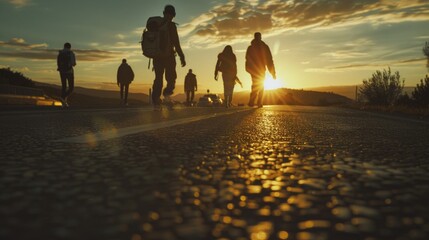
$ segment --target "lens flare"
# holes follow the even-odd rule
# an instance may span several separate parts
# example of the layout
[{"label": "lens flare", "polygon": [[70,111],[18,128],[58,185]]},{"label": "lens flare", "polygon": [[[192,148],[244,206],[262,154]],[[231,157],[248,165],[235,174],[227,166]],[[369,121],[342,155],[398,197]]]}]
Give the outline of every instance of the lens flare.
[{"label": "lens flare", "polygon": [[278,79],[273,79],[271,75],[267,74],[267,75],[264,82],[264,86],[265,90],[272,90],[277,89],[283,87],[283,85],[281,79],[277,78]]}]

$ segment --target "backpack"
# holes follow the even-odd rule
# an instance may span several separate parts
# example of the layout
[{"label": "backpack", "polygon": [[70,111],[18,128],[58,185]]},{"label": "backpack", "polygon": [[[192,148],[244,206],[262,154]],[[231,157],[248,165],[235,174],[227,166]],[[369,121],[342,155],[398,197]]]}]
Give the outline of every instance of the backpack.
[{"label": "backpack", "polygon": [[141,42],[141,46],[143,55],[149,58],[153,58],[167,56],[170,54],[171,46],[170,36],[168,24],[163,18],[159,16],[151,17],[147,20],[146,28],[143,32]]},{"label": "backpack", "polygon": [[229,58],[222,53],[218,56],[220,63],[218,67],[218,71],[225,73],[235,73],[236,75],[236,66],[233,58],[230,56],[232,58]]},{"label": "backpack", "polygon": [[57,60],[58,66],[58,70],[62,72],[64,72],[68,71],[72,69],[72,62],[71,51],[60,51],[58,57],[58,62]]}]

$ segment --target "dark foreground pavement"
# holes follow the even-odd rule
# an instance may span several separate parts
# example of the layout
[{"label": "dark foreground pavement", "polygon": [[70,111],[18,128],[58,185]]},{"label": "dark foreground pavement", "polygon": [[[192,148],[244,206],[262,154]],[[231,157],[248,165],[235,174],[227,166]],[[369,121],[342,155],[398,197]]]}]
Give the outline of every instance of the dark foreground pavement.
[{"label": "dark foreground pavement", "polygon": [[[189,109],[155,112],[143,109],[49,111],[0,113],[1,132],[0,191],[0,239],[293,239],[429,239],[429,123],[340,109],[282,106],[242,111],[219,109]],[[167,123],[189,118],[193,122],[172,126]],[[198,116],[212,116],[208,117],[198,121]]]}]

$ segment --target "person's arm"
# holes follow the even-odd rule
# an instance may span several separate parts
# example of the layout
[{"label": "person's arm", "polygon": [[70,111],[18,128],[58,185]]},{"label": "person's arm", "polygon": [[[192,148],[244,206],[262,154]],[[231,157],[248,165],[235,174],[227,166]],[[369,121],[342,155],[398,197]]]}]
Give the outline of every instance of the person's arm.
[{"label": "person's arm", "polygon": [[135,76],[133,71],[130,65],[129,68],[131,77],[131,81],[133,81]]},{"label": "person's arm", "polygon": [[246,72],[251,73],[250,60],[250,48],[251,50],[250,46],[249,46],[246,51],[245,60],[245,68]]},{"label": "person's arm", "polygon": [[197,80],[196,76],[194,77],[195,81],[195,91],[197,91]]},{"label": "person's arm", "polygon": [[181,48],[180,42],[177,30],[175,23],[172,23],[173,28],[172,35],[172,43],[175,49],[175,50],[178,54],[179,55],[182,67],[186,66],[186,63],[184,54]]},{"label": "person's arm", "polygon": [[242,83],[238,77],[239,76],[235,76],[235,80],[243,89],[243,84]]},{"label": "person's arm", "polygon": [[71,62],[73,67],[76,66],[76,58],[74,52],[71,52],[71,59],[72,57]]},{"label": "person's arm", "polygon": [[269,45],[265,45],[266,51],[265,49],[266,55],[266,60],[268,69],[274,80],[275,78],[276,80],[276,73],[274,64],[271,52],[269,47],[267,46]]},{"label": "person's arm", "polygon": [[60,65],[59,62],[59,58],[60,54],[58,54],[57,59],[57,71],[60,71],[59,66]]},{"label": "person's arm", "polygon": [[218,78],[218,75],[219,67],[221,63],[222,62],[218,59],[220,58],[218,57],[215,68],[214,77],[217,82]]},{"label": "person's arm", "polygon": [[117,71],[117,84],[119,87],[120,81],[120,79],[119,81],[120,77],[120,72],[121,66],[120,66]]}]

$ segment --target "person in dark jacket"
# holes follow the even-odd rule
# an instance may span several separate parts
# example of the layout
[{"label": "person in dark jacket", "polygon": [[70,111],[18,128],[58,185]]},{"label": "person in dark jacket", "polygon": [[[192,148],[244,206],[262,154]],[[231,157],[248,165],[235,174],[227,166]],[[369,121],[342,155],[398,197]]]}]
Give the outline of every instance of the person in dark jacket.
[{"label": "person in dark jacket", "polygon": [[233,52],[231,45],[227,45],[224,49],[218,56],[215,69],[215,79],[217,82],[218,76],[218,71],[222,72],[222,76],[224,87],[224,91],[225,105],[227,108],[232,106],[232,101],[234,86],[236,82],[237,77],[237,73],[236,56]]},{"label": "person in dark jacket", "polygon": [[196,75],[192,73],[192,69],[189,69],[188,74],[186,75],[184,84],[184,88],[186,95],[186,104],[191,105],[192,105],[193,101],[194,101],[195,91],[197,91],[197,82]]},{"label": "person in dark jacket", "polygon": [[128,100],[127,102],[129,87],[130,83],[133,81],[134,77],[134,73],[130,65],[127,64],[127,60],[123,59],[121,64],[118,69],[117,74],[117,84],[120,88],[120,93],[121,103],[126,106],[128,105]]},{"label": "person in dark jacket", "polygon": [[[175,86],[177,76],[176,69],[176,58],[175,60],[176,53],[179,55],[182,67],[186,66],[185,56],[181,48],[176,25],[172,20],[176,16],[176,12],[174,6],[170,5],[166,5],[164,9],[163,14],[165,20],[168,25],[169,31],[169,41],[168,45],[170,49],[170,53],[168,56],[158,57],[153,59],[153,64],[155,72],[155,79],[153,83],[152,101],[154,105],[155,109],[159,109],[161,102],[160,95],[161,97],[161,90],[164,97],[164,101],[168,103],[172,103],[170,97],[173,93]],[[167,83],[167,85],[162,91],[163,84],[164,72]]]},{"label": "person in dark jacket", "polygon": [[250,97],[248,105],[253,107],[255,102],[256,98],[258,98],[257,103],[259,107],[263,107],[262,103],[264,91],[264,86],[265,74],[267,67],[274,80],[276,78],[276,74],[271,52],[267,44],[261,40],[261,33],[256,32],[250,46],[247,48],[246,55],[246,64],[245,62],[246,71],[251,75],[252,81],[252,85]]},{"label": "person in dark jacket", "polygon": [[[61,100],[63,107],[69,107],[68,101],[68,97],[72,94],[74,87],[74,71],[73,67],[76,66],[76,58],[74,53],[71,49],[71,44],[67,42],[64,44],[64,48],[60,51],[57,57],[57,70],[59,71],[61,80],[62,87],[61,96]],[[66,88],[68,83],[68,89]]]}]

